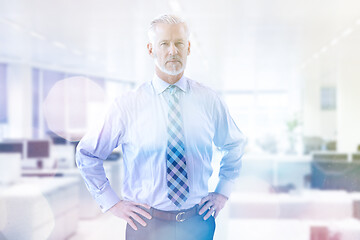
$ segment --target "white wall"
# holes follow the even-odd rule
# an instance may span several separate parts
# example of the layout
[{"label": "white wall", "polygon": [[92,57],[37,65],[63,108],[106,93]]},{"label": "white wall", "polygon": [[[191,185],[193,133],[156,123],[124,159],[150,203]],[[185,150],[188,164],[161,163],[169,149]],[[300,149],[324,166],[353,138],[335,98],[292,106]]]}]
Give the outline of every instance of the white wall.
[{"label": "white wall", "polygon": [[360,58],[360,51],[358,47],[358,39],[354,39],[354,41],[349,42],[341,47],[341,65],[340,76],[337,83],[338,87],[337,104],[338,102],[338,113],[337,117],[338,121],[337,127],[338,133],[338,150],[352,152],[356,151],[358,145],[360,145],[360,70],[359,66]]},{"label": "white wall", "polygon": [[[307,136],[318,136],[327,139],[337,139],[337,150],[340,152],[354,152],[360,144],[360,70],[359,66],[360,58],[360,50],[358,46],[359,39],[355,37],[347,39],[314,61],[301,72],[305,82],[303,99],[304,105],[304,134]],[[321,87],[332,87],[335,86],[337,98],[335,111],[322,111],[320,104],[320,91]]]},{"label": "white wall", "polygon": [[25,64],[13,64],[9,63],[7,70],[7,81],[8,103],[8,123],[4,138],[30,138],[32,135],[32,70],[30,66]]},{"label": "white wall", "polygon": [[336,87],[337,74],[336,59],[334,55],[330,54],[315,61],[305,69],[302,74],[304,83],[303,96],[303,124],[304,136],[310,136],[308,137],[316,136],[320,137],[328,141],[337,139],[337,110],[321,110],[321,87]]}]

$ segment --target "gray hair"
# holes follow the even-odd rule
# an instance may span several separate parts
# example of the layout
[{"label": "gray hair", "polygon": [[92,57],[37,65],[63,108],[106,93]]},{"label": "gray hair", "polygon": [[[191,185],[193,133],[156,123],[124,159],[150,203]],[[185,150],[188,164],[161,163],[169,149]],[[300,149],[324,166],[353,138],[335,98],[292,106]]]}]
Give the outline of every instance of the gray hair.
[{"label": "gray hair", "polygon": [[148,35],[150,42],[154,43],[153,42],[155,33],[155,30],[156,24],[160,23],[171,24],[184,24],[186,33],[186,37],[189,38],[190,33],[186,22],[180,17],[172,14],[163,14],[153,19],[150,24],[148,31]]}]

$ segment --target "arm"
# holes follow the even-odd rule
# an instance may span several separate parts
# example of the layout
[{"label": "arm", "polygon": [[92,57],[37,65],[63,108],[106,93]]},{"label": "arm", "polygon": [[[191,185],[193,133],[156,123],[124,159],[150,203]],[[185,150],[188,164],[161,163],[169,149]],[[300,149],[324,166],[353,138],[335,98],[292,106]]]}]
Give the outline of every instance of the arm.
[{"label": "arm", "polygon": [[115,102],[114,102],[108,112],[102,124],[95,127],[88,132],[82,139],[78,145],[76,153],[76,162],[82,176],[84,178],[85,184],[92,196],[100,206],[102,212],[105,212],[121,200],[120,199],[111,187],[109,181],[106,176],[103,166],[103,162],[113,150],[115,148],[121,143],[125,130],[124,125],[120,120],[120,110]]},{"label": "arm", "polygon": [[215,124],[215,132],[213,140],[214,143],[224,154],[220,164],[219,181],[214,193],[210,193],[208,196],[204,197],[200,203],[200,205],[205,204],[198,213],[200,214],[204,213],[207,209],[211,210],[205,215],[204,219],[207,219],[215,211],[215,218],[221,209],[223,208],[231,193],[236,180],[239,176],[241,167],[241,160],[247,140],[243,133],[240,131],[231,117],[227,107],[223,101],[218,97],[216,97],[214,102],[213,113]]},{"label": "arm", "polygon": [[241,159],[244,153],[244,149],[247,143],[247,139],[243,133],[239,129],[231,117],[227,107],[223,101],[219,97],[214,105],[214,111],[216,127],[214,138],[213,140],[215,145],[224,153],[223,157],[220,163],[219,181],[216,188],[215,192],[222,194],[227,197],[229,197],[236,179],[239,177],[242,162]]},{"label": "arm", "polygon": [[138,216],[140,214],[149,219],[151,218],[150,214],[137,206],[142,206],[146,208],[150,208],[150,206],[143,204],[122,200],[121,200],[111,187],[109,181],[106,176],[103,166],[103,162],[113,150],[115,148],[124,142],[125,136],[125,125],[123,121],[125,118],[125,114],[114,101],[102,125],[98,126],[85,135],[78,145],[76,155],[76,162],[81,174],[84,179],[87,188],[102,210],[102,212],[110,211],[113,215],[125,219],[133,229],[138,230],[133,220],[135,220],[144,226],[146,225],[145,221]]}]

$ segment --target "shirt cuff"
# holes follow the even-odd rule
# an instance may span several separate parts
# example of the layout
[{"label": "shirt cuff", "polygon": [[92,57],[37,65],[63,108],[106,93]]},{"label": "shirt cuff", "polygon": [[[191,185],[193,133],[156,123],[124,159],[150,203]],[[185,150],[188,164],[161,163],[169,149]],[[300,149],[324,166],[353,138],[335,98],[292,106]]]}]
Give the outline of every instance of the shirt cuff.
[{"label": "shirt cuff", "polygon": [[235,184],[233,181],[229,181],[224,179],[220,179],[215,190],[216,193],[219,193],[229,198]]},{"label": "shirt cuff", "polygon": [[98,195],[95,199],[97,203],[98,203],[100,207],[102,212],[104,213],[121,200],[118,196],[110,186],[108,186],[103,192],[102,194]]}]

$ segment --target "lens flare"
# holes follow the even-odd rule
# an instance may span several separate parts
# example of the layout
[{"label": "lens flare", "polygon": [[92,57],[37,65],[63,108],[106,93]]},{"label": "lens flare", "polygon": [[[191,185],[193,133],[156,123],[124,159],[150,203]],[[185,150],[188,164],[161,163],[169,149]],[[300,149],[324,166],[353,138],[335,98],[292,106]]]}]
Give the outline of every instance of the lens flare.
[{"label": "lens flare", "polygon": [[104,109],[106,109],[105,96],[104,90],[97,84],[88,78],[79,76],[64,79],[56,83],[49,92],[43,104],[43,112],[48,128],[60,136],[69,141],[79,141],[92,125],[102,120],[104,115]]}]

